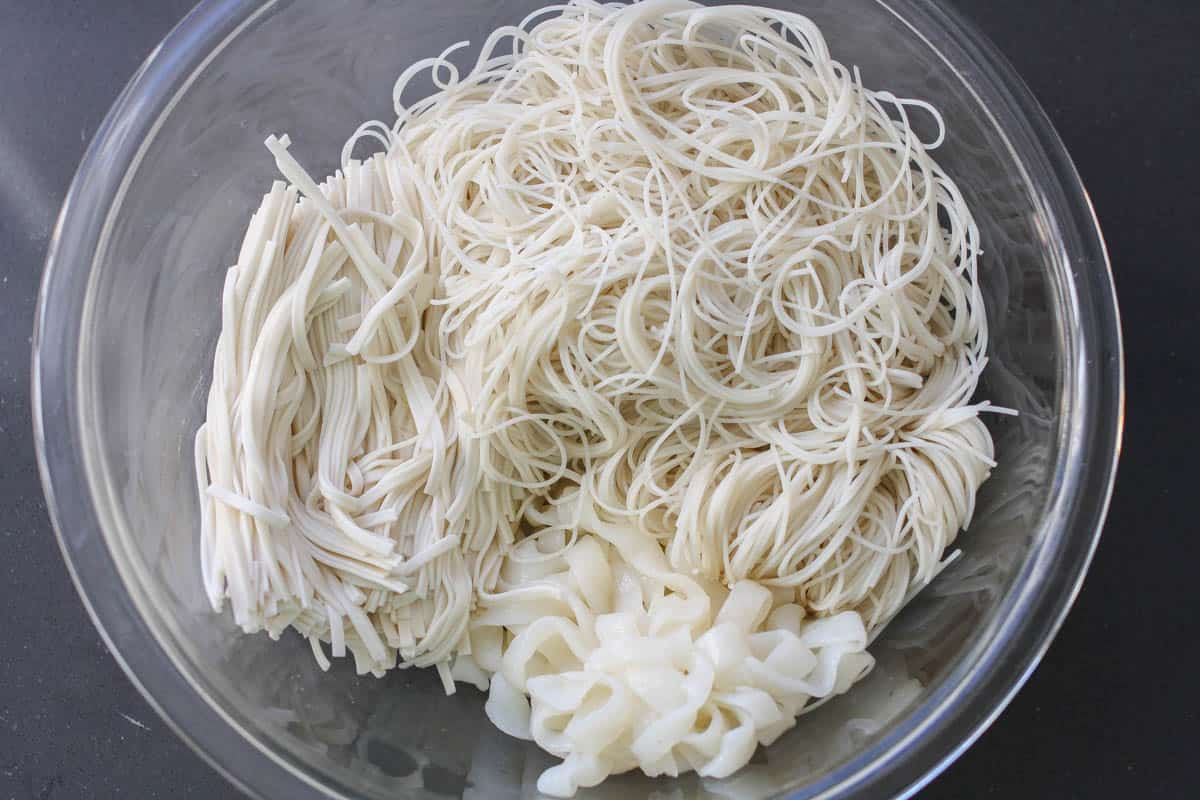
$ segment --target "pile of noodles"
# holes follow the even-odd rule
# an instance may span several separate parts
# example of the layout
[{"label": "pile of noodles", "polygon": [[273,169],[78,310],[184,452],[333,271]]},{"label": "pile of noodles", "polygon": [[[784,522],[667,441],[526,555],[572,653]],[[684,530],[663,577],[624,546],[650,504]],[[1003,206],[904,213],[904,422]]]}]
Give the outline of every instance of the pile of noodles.
[{"label": "pile of noodles", "polygon": [[[857,72],[832,60],[817,27],[799,14],[747,7],[706,8],[680,0],[611,5],[576,0],[492,33],[471,70],[461,75],[449,55],[416,63],[396,83],[396,123],[366,123],[346,147],[343,169],[319,186],[290,155],[288,138],[267,140],[284,178],[263,200],[226,282],[206,420],[195,441],[202,514],[202,573],[210,599],[248,632],[298,630],[321,663],[351,652],[361,672],[381,673],[399,664],[437,667],[449,692],[457,678],[491,688],[487,711],[498,726],[565,759],[538,782],[542,791],[563,796],[634,766],[650,774],[729,775],[818,700],[844,691],[872,665],[867,641],[940,566],[992,464],[992,442],[972,398],[985,363],[986,323],[976,277],[977,229],[960,193],[916,134],[909,114],[941,120],[928,104],[863,88]],[[398,101],[409,81],[428,70],[438,91],[407,108]],[[364,138],[383,148],[362,162],[350,157]]]}]

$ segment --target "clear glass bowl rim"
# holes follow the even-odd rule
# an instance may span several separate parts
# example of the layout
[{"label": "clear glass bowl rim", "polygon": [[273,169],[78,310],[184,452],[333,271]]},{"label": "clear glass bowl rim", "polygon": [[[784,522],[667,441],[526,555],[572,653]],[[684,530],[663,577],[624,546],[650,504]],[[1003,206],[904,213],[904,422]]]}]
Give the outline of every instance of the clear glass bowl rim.
[{"label": "clear glass bowl rim", "polygon": [[[920,0],[875,0],[925,42],[984,104],[1044,210],[1054,222],[1072,272],[1066,306],[1069,353],[1062,411],[1068,420],[1060,442],[1055,499],[1041,524],[1048,528],[997,612],[998,626],[980,646],[983,651],[946,679],[916,713],[826,779],[808,787],[795,797],[909,797],[940,773],[988,727],[1036,667],[1078,593],[1100,535],[1115,477],[1124,413],[1123,358],[1120,325],[1110,266],[1094,211],[1077,172],[1047,116],[1012,67],[975,27],[946,5]],[[83,451],[77,376],[82,315],[91,267],[144,144],[196,74],[228,40],[275,3],[258,0],[204,0],[151,53],[113,105],[81,161],[52,234],[38,302],[32,349],[32,409],[39,468],[56,536],[75,585],[92,620],[125,673],[174,731],[219,772],[252,797],[303,800],[342,796],[263,744],[228,734],[237,725],[191,682],[176,657],[138,614],[109,547],[83,555],[82,546],[106,535]]]}]

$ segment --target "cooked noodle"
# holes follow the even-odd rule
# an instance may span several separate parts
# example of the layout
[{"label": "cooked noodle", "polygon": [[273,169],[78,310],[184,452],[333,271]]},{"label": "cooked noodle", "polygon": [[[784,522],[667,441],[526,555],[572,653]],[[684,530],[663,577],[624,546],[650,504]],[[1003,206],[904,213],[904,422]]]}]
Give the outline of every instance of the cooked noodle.
[{"label": "cooked noodle", "polygon": [[[455,678],[492,687],[487,710],[500,727],[566,759],[538,782],[542,791],[563,796],[634,766],[652,774],[729,775],[819,699],[843,692],[871,666],[867,641],[939,568],[993,462],[992,443],[972,396],[986,361],[986,322],[976,276],[978,232],[959,190],[928,154],[943,138],[942,120],[929,104],[863,88],[857,72],[832,60],[817,27],[798,14],[748,7],[705,8],[680,0],[608,6],[577,0],[492,33],[466,75],[446,55],[416,63],[396,83],[396,124],[366,123],[345,147],[343,169],[319,186],[290,154],[288,137],[267,140],[282,175],[254,216],[226,284],[206,422],[196,437],[204,584],[215,609],[227,602],[244,631],[298,629],[320,662],[351,652],[361,672],[380,674],[400,663],[438,668],[449,692]],[[409,81],[428,70],[438,91],[407,108],[399,103]],[[909,115],[932,119],[938,135],[922,142]],[[363,162],[352,158],[361,141],[384,147]]]}]

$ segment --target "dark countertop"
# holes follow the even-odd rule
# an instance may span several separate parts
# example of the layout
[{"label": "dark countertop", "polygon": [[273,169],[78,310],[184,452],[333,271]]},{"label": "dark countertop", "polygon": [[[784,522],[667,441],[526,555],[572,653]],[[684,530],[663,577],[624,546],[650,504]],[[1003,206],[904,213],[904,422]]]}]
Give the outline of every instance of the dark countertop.
[{"label": "dark countertop", "polygon": [[[1200,739],[1200,683],[1193,675],[1200,631],[1191,594],[1200,553],[1195,518],[1183,501],[1194,491],[1200,435],[1192,411],[1200,381],[1200,314],[1183,299],[1200,288],[1192,241],[1200,224],[1200,171],[1195,140],[1200,118],[1200,4],[1192,0],[1023,0],[956,0],[1013,61],[1053,119],[1089,188],[1109,244],[1125,322],[1128,406],[1124,457],[1106,532],[1080,598],[1042,664],[997,723],[920,798],[1181,798],[1200,794],[1192,753]],[[38,280],[53,222],[78,160],[113,98],[149,51],[190,6],[188,0],[81,2],[0,0],[0,326],[0,543],[5,549],[0,565],[0,800],[95,798],[226,798],[236,793],[166,728],[126,678],[92,627],[69,580],[50,527],[35,465],[30,421],[29,346]]]}]

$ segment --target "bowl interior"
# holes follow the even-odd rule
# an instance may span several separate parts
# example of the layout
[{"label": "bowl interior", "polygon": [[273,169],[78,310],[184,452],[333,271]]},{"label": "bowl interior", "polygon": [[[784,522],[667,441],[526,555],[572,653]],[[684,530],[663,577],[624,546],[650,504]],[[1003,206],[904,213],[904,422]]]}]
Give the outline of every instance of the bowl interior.
[{"label": "bowl interior", "polygon": [[[493,729],[482,712],[482,695],[467,686],[444,698],[435,677],[418,670],[393,672],[386,679],[356,678],[347,662],[321,674],[299,638],[242,637],[227,617],[210,613],[199,579],[192,436],[203,418],[224,270],[232,263],[250,212],[277,174],[262,141],[269,133],[290,133],[298,158],[318,177],[335,169],[343,141],[364,118],[391,118],[391,84],[405,65],[465,38],[477,43],[495,26],[518,21],[541,2],[510,0],[495,3],[346,0],[336,3],[275,3],[244,18],[163,108],[147,109],[158,121],[125,174],[123,190],[109,208],[92,263],[78,342],[78,411],[87,473],[107,544],[137,612],[184,678],[256,747],[331,792],[367,797],[528,797],[550,757]],[[1019,417],[990,417],[999,465],[981,492],[972,528],[958,540],[964,554],[883,635],[874,647],[880,666],[864,684],[800,720],[796,727],[730,780],[615,778],[584,796],[756,797],[791,791],[815,795],[863,766],[896,731],[916,724],[993,645],[1008,596],[1032,577],[1026,568],[1054,528],[1044,523],[1063,469],[1061,440],[1071,421],[1067,373],[1073,354],[1069,272],[1057,227],[983,101],[921,36],[876,0],[811,0],[784,5],[810,15],[822,28],[837,59],[860,66],[866,84],[934,102],[946,119],[949,137],[936,156],[960,185],[982,228],[981,278],[990,322],[990,359],[980,396],[1020,411]]]}]

